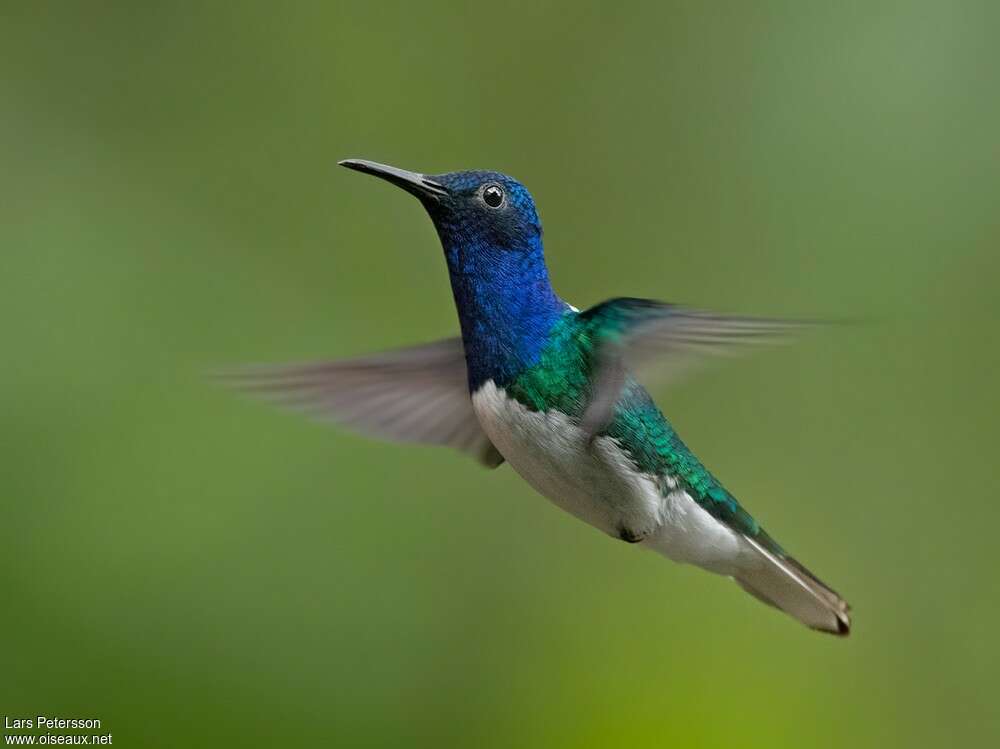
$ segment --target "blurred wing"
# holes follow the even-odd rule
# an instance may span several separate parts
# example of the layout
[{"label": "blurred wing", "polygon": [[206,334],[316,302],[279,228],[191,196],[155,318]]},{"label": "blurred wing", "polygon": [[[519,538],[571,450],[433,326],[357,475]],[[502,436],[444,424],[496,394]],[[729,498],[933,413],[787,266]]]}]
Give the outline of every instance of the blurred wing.
[{"label": "blurred wing", "polygon": [[596,367],[589,401],[582,420],[582,427],[590,434],[595,434],[607,424],[620,397],[630,371],[642,376],[652,374],[657,383],[674,383],[689,374],[707,359],[736,355],[753,347],[787,341],[794,332],[817,325],[812,322],[728,316],[645,299],[618,298],[604,302],[581,313],[588,325],[595,348]]},{"label": "blurred wing", "polygon": [[349,360],[295,365],[249,367],[221,375],[222,379],[234,387],[319,418],[345,425],[365,434],[395,441],[447,445],[471,454],[488,467],[496,467],[504,460],[484,433],[473,410],[468,388],[464,348],[460,338],[451,338],[431,343]]}]

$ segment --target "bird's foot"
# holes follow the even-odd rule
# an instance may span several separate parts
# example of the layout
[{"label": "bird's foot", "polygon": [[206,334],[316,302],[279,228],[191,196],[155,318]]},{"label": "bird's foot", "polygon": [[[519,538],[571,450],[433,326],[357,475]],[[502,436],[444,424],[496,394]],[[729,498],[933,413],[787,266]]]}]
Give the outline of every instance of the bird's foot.
[{"label": "bird's foot", "polygon": [[619,526],[618,531],[618,538],[627,543],[634,544],[645,540],[650,535],[647,533],[637,532],[623,526]]}]

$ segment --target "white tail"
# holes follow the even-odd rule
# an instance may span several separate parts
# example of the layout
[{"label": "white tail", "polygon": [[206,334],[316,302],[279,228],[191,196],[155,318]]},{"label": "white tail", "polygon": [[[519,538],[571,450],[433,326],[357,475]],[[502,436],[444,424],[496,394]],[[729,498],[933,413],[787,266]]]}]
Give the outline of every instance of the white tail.
[{"label": "white tail", "polygon": [[849,605],[839,595],[792,558],[777,555],[768,551],[751,538],[744,537],[746,541],[756,552],[755,564],[748,565],[734,576],[737,583],[745,590],[764,602],[794,617],[810,628],[843,636],[850,633]]}]

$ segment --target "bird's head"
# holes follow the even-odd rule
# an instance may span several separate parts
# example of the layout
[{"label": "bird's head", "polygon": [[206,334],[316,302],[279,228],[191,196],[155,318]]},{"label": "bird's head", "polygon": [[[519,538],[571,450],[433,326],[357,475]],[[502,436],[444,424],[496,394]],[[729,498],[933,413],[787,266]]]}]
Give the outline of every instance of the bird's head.
[{"label": "bird's head", "polygon": [[463,253],[520,252],[541,251],[541,226],[532,197],[525,187],[509,176],[493,171],[466,171],[429,175],[404,170],[370,161],[350,159],[339,162],[342,166],[376,176],[400,187],[419,198],[433,221],[446,251]]},{"label": "bird's head", "polygon": [[484,381],[506,382],[537,360],[548,339],[549,332],[568,309],[551,288],[542,250],[541,227],[533,200],[526,188],[510,177],[493,171],[463,171],[428,176],[365,160],[344,160],[340,165],[379,177],[418,197],[433,221],[443,246],[462,330],[471,389],[475,391]]}]

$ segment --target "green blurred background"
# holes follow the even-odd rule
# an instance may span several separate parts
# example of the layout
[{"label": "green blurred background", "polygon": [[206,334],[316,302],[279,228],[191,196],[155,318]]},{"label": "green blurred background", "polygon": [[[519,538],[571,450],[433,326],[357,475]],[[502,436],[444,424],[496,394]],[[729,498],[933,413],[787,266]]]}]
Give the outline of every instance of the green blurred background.
[{"label": "green blurred background", "polygon": [[[584,747],[847,747],[995,745],[998,738],[997,450],[1000,187],[1000,12],[995,2],[532,3],[6,3],[0,14],[0,301],[4,349],[0,371],[0,714],[99,717],[120,746]],[[784,544],[853,602],[856,630],[846,642],[813,633],[759,604],[727,582],[611,541],[539,499],[507,466],[491,474],[449,450],[373,443],[233,396],[203,379],[215,365],[346,356],[453,334],[457,324],[436,236],[417,202],[385,184],[333,166],[340,157],[365,157],[424,171],[495,167],[523,179],[539,202],[556,289],[580,307],[614,295],[652,296],[731,312],[866,319],[867,324],[815,334],[802,344],[721,367],[658,398],[687,441]]]}]

